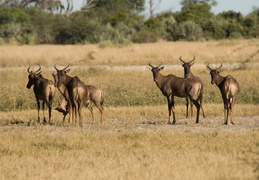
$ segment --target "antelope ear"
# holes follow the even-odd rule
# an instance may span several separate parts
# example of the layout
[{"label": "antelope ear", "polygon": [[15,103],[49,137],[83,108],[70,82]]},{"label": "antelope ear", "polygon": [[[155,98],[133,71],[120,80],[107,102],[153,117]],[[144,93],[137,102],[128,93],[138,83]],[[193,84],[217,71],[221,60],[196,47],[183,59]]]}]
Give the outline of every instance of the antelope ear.
[{"label": "antelope ear", "polygon": [[196,62],[192,62],[191,64],[190,62],[190,66],[191,66]]},{"label": "antelope ear", "polygon": [[224,71],[221,69],[218,70],[219,73]]},{"label": "antelope ear", "polygon": [[39,71],[37,74],[38,77],[40,75],[42,71]]},{"label": "antelope ear", "polygon": [[210,74],[210,71],[207,67],[206,72],[206,73]]},{"label": "antelope ear", "polygon": [[160,71],[164,69],[164,66],[160,67],[159,66],[159,71]]},{"label": "antelope ear", "polygon": [[68,73],[70,70],[70,69],[68,69],[64,71],[66,72],[64,73]]}]

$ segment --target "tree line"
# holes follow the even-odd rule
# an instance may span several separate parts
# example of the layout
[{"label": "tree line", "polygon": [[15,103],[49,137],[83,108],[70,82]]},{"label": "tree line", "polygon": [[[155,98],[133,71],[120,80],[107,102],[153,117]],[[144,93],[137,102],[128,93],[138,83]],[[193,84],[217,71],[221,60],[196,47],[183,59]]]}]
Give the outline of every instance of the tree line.
[{"label": "tree line", "polygon": [[259,9],[255,8],[247,15],[243,15],[239,12],[231,11],[227,11],[216,14],[212,13],[211,8],[218,3],[214,0],[181,0],[182,9],[177,12],[168,11],[154,14],[153,0],[149,0],[150,4],[149,11],[152,12],[148,18],[143,15],[145,8],[145,0],[85,0],[81,10],[73,11],[72,0],[67,0],[67,7],[58,0],[4,0],[0,2],[0,44],[12,43],[23,44],[77,44],[100,43],[104,45],[123,45],[131,43],[140,43],[155,42],[161,39],[171,41],[185,40],[190,41],[217,39],[244,38],[246,39],[259,37]]}]

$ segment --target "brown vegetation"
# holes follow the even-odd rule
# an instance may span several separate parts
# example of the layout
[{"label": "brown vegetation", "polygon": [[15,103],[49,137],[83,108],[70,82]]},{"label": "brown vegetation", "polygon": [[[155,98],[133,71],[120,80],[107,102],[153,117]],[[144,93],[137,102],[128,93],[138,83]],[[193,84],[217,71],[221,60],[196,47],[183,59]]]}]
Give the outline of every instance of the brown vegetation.
[{"label": "brown vegetation", "polygon": [[[259,41],[216,41],[191,43],[187,42],[160,42],[156,44],[135,44],[129,47],[119,48],[110,47],[102,49],[95,45],[73,46],[0,46],[0,81],[3,85],[0,90],[0,179],[131,179],[258,179],[258,138],[259,120],[258,101],[259,87],[254,85],[258,83],[258,62],[259,54],[258,49]],[[91,124],[91,113],[83,108],[83,127],[67,125],[63,125],[61,113],[54,111],[52,117],[54,124],[44,126],[37,123],[36,105],[33,93],[26,89],[27,77],[27,67],[32,64],[41,64],[44,78],[52,79],[53,64],[63,66],[69,64],[71,68],[71,76],[78,76],[86,84],[91,84],[99,87],[103,90],[105,97],[105,123]],[[167,114],[166,99],[159,91],[152,80],[150,73],[146,68],[148,63],[158,64],[162,61],[165,65],[164,75],[172,73],[183,78],[183,70],[178,61],[180,54],[189,59],[195,55],[196,63],[192,67],[193,74],[200,77],[204,84],[204,94],[203,102],[206,118],[200,118],[200,123],[196,124],[193,120],[185,118],[185,100],[175,98],[177,119],[179,119],[175,125],[167,125]],[[221,95],[217,87],[210,84],[210,78],[205,72],[207,63],[218,65],[223,62],[223,76],[230,74],[237,79],[240,85],[240,91],[235,109],[236,125],[223,125],[223,108]],[[54,107],[61,98],[61,94],[57,93],[54,99]],[[97,112],[98,117],[102,116]]]}]

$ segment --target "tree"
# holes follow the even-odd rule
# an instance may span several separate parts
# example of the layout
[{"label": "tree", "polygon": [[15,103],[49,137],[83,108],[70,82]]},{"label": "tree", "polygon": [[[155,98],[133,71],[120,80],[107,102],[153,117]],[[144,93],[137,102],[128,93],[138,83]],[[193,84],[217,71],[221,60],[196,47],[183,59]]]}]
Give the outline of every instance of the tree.
[{"label": "tree", "polygon": [[[28,7],[36,7],[41,9],[50,11],[51,12],[60,10],[60,14],[64,9],[65,11],[65,7],[61,0],[2,0],[4,1],[0,4],[0,8],[13,7],[24,9]],[[67,0],[67,3],[68,5],[66,9],[66,12],[70,11],[71,12],[73,8],[73,4],[72,0]]]},{"label": "tree", "polygon": [[192,21],[193,21],[199,24],[202,24],[205,19],[209,19],[209,18],[213,17],[213,15],[210,10],[211,10],[211,6],[209,4],[205,3],[203,4],[196,4],[192,5],[187,8],[183,9],[176,17],[177,22]]},{"label": "tree", "polygon": [[143,11],[144,11],[145,0],[95,0],[94,3],[95,5],[93,9],[91,10],[98,9],[103,9],[107,12],[109,13],[116,14],[121,12],[132,13],[137,14],[142,12]]},{"label": "tree", "polygon": [[217,5],[217,1],[215,0],[181,0],[182,10],[183,10],[190,7],[190,6],[194,5],[198,5],[207,4],[211,6],[215,6]]},{"label": "tree", "polygon": [[154,12],[158,9],[161,2],[161,0],[158,1],[160,2],[156,3],[153,1],[155,0],[150,0],[148,1],[149,5],[149,8],[150,18],[154,16]]}]

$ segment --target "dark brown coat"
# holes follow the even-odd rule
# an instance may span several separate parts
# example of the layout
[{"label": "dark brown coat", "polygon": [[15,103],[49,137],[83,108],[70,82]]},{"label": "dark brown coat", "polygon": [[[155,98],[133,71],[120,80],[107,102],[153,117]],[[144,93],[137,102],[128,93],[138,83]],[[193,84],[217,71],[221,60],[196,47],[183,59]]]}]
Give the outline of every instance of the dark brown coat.
[{"label": "dark brown coat", "polygon": [[176,122],[174,104],[174,96],[180,97],[184,98],[189,97],[196,107],[197,110],[196,123],[199,123],[199,117],[200,105],[198,101],[201,88],[201,87],[200,83],[193,79],[183,78],[178,77],[172,74],[166,75],[168,76],[164,76],[159,72],[165,68],[162,65],[162,64],[156,67],[149,64],[150,67],[151,65],[151,70],[153,74],[153,79],[158,87],[161,91],[163,95],[167,97],[168,105],[169,117],[168,121],[169,125],[171,122],[171,114],[173,111],[173,124]]},{"label": "dark brown coat", "polygon": [[215,69],[210,68],[208,63],[207,68],[209,69],[211,77],[211,84],[216,84],[220,90],[222,97],[224,105],[224,124],[228,124],[228,120],[229,110],[231,114],[231,123],[234,124],[235,124],[234,119],[234,107],[237,96],[240,91],[240,88],[238,82],[233,77],[229,75],[225,77],[219,75],[219,74],[221,71],[222,63],[221,66]]},{"label": "dark brown coat", "polygon": [[55,89],[56,89],[53,82],[50,80],[44,78],[41,74],[41,66],[36,72],[30,71],[30,66],[27,70],[29,74],[28,77],[28,82],[26,87],[29,89],[33,86],[33,89],[37,103],[38,111],[38,120],[40,123],[40,118],[39,114],[40,108],[40,101],[42,101],[42,105],[44,120],[45,123],[46,121],[45,115],[44,113],[44,109],[45,103],[46,103],[49,109],[49,122],[51,122],[51,114],[53,98],[55,93]]}]

